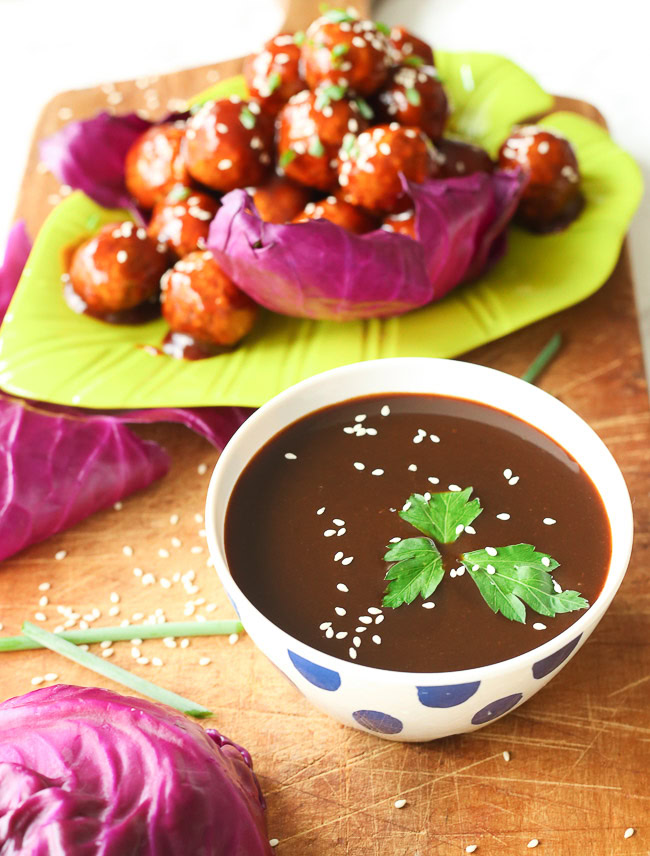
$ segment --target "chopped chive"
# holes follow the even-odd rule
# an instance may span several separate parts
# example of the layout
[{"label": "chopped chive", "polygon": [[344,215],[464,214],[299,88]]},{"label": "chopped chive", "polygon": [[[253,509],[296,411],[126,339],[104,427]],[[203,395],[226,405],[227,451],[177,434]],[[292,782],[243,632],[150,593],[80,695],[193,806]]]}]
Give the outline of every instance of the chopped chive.
[{"label": "chopped chive", "polygon": [[293,36],[294,43],[298,46],[302,45],[305,39],[305,31],[297,31]]},{"label": "chopped chive", "polygon": [[186,714],[199,718],[203,718],[213,715],[210,710],[175,693],[137,676],[126,670],[88,652],[81,650],[74,644],[26,620],[22,628],[24,634],[45,647],[85,667],[156,701],[172,707]]},{"label": "chopped chive", "polygon": [[370,106],[367,101],[362,98],[356,98],[354,103],[356,104],[359,111],[364,118],[368,120],[374,118],[374,111]]},{"label": "chopped chive", "polygon": [[186,200],[190,195],[192,191],[187,187],[181,184],[177,184],[171,190],[168,197],[168,201],[173,202],[178,202]]},{"label": "chopped chive", "polygon": [[239,117],[240,123],[247,129],[253,129],[256,123],[256,119],[254,115],[247,106],[244,106],[240,112]]},{"label": "chopped chive", "polygon": [[539,377],[558,352],[562,344],[562,335],[558,331],[548,342],[521,376],[521,379],[530,383],[534,383]]},{"label": "chopped chive", "polygon": [[323,3],[320,7],[322,15],[327,18],[330,22],[335,23],[350,22],[357,19],[356,18],[343,9],[328,9],[327,4]]},{"label": "chopped chive", "polygon": [[331,53],[332,57],[336,58],[340,57],[345,54],[349,51],[349,45],[344,43],[338,43],[332,48]]},{"label": "chopped chive", "polygon": [[414,88],[406,88],[405,93],[406,97],[410,104],[414,106],[420,106],[421,102],[421,97],[419,92]]},{"label": "chopped chive", "polygon": [[[176,622],[168,622],[161,624],[131,625],[115,627],[95,627],[84,630],[69,630],[55,636],[76,644],[91,644],[103,641],[123,641],[135,638],[150,639],[182,636],[187,637],[221,635],[243,632],[243,626],[238,620],[207,620],[203,622],[190,621]],[[0,637],[0,652],[5,652],[37,649],[44,646],[25,636],[15,636],[13,637]]]},{"label": "chopped chive", "polygon": [[324,147],[319,137],[314,137],[309,146],[308,151],[309,154],[315,157],[320,157],[324,155],[325,151]]},{"label": "chopped chive", "polygon": [[404,57],[402,61],[404,65],[412,66],[416,68],[422,66],[425,62],[424,58],[417,55],[411,55]]},{"label": "chopped chive", "polygon": [[324,94],[330,99],[336,101],[341,100],[345,96],[346,92],[346,87],[336,84],[332,84],[327,86],[322,90]]},{"label": "chopped chive", "polygon": [[389,36],[390,34],[390,28],[385,24],[383,22],[375,21],[375,28],[384,35]]},{"label": "chopped chive", "polygon": [[268,76],[267,82],[269,94],[271,94],[280,86],[281,82],[281,76],[278,71],[274,71]]},{"label": "chopped chive", "polygon": [[290,149],[288,149],[282,153],[279,159],[279,163],[280,167],[284,167],[292,162],[296,158],[297,154],[296,152]]}]

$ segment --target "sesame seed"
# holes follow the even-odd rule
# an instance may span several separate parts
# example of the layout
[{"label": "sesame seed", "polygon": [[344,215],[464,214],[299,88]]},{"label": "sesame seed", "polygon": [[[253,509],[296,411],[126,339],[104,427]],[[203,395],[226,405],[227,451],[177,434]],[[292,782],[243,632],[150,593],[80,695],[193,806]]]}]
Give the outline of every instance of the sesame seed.
[{"label": "sesame seed", "polygon": [[629,827],[625,830],[624,834],[624,838],[627,839],[631,837],[635,834],[635,830],[633,827]]},{"label": "sesame seed", "polygon": [[541,154],[545,154],[549,152],[550,148],[549,142],[547,141],[542,141],[538,144],[537,148],[539,153]]},{"label": "sesame seed", "polygon": [[380,476],[384,474],[384,470],[380,468],[378,468],[373,470],[371,474],[374,476]]},{"label": "sesame seed", "polygon": [[323,532],[324,537],[330,537],[335,535],[336,534],[336,530],[332,529],[328,529]]},{"label": "sesame seed", "polygon": [[554,580],[553,580],[553,584],[554,590],[557,593],[562,593],[562,589],[558,582]]},{"label": "sesame seed", "polygon": [[431,602],[426,602],[422,604],[422,607],[426,609],[431,609],[435,607],[435,603]]},{"label": "sesame seed", "polygon": [[335,610],[336,614],[342,617],[346,615],[346,610],[342,607],[335,607]]},{"label": "sesame seed", "polygon": [[533,838],[528,842],[527,847],[527,848],[531,849],[537,847],[539,843],[539,839]]},{"label": "sesame seed", "polygon": [[373,642],[374,643],[378,645],[381,644],[382,641],[380,636],[378,635],[373,635],[371,638]]},{"label": "sesame seed", "polygon": [[374,620],[376,625],[382,623],[385,617],[382,613],[381,615],[376,616]]},{"label": "sesame seed", "polygon": [[65,550],[60,550],[55,553],[54,559],[59,561],[64,559],[67,555],[67,551]]},{"label": "sesame seed", "polygon": [[468,525],[464,527],[464,531],[468,534],[469,534],[473,535],[477,533],[473,526],[469,525]]},{"label": "sesame seed", "polygon": [[366,631],[368,627],[364,626],[359,626],[355,628],[355,632],[357,633],[361,633]]},{"label": "sesame seed", "polygon": [[513,474],[511,468],[507,468],[503,471],[503,475],[506,480],[509,480],[512,476]]},{"label": "sesame seed", "polygon": [[283,456],[288,460],[295,460],[298,458],[297,457],[294,453],[288,452]]},{"label": "sesame seed", "polygon": [[122,551],[125,556],[130,557],[134,555],[134,551],[132,547],[127,545],[123,546]]},{"label": "sesame seed", "polygon": [[541,560],[541,562],[545,567],[549,567],[551,563],[550,560],[551,559],[547,556],[543,556]]},{"label": "sesame seed", "polygon": [[488,574],[495,574],[496,570],[493,565],[489,564],[486,565],[486,570]]},{"label": "sesame seed", "polygon": [[180,647],[184,649],[188,647],[190,643],[189,639],[185,638],[180,641]]},{"label": "sesame seed", "polygon": [[427,481],[428,480],[431,483],[435,485],[439,484],[439,478],[435,477],[428,477]]},{"label": "sesame seed", "polygon": [[495,548],[491,547],[485,547],[485,551],[488,555],[493,557],[497,555],[497,551]]},{"label": "sesame seed", "polygon": [[113,656],[114,652],[114,648],[110,647],[111,648],[107,648],[102,651],[102,657],[107,658]]},{"label": "sesame seed", "polygon": [[519,480],[519,476],[513,476],[513,477],[509,479],[508,484],[512,486],[513,486],[517,484]]},{"label": "sesame seed", "polygon": [[367,610],[368,613],[374,615],[381,614],[381,609],[380,609],[376,607],[369,607]]},{"label": "sesame seed", "polygon": [[351,647],[350,649],[349,647],[349,655],[351,659],[356,659],[357,657],[357,653],[355,648]]},{"label": "sesame seed", "polygon": [[231,633],[228,638],[229,644],[233,645],[237,643],[239,639],[239,634],[235,633]]},{"label": "sesame seed", "polygon": [[323,507],[319,508],[316,512],[317,515],[321,515],[325,512],[326,508],[324,505]]},{"label": "sesame seed", "polygon": [[143,575],[143,571],[139,567],[135,567],[133,570],[133,574],[137,577],[142,577]]},{"label": "sesame seed", "polygon": [[408,466],[408,470],[412,472],[416,472],[417,470],[417,465],[415,464],[411,464]]},{"label": "sesame seed", "polygon": [[460,486],[459,486],[455,484],[450,484],[448,487],[449,491],[454,492],[460,492],[461,490]]},{"label": "sesame seed", "polygon": [[334,561],[339,561],[343,558],[344,554],[342,551],[338,551],[335,555],[334,557]]},{"label": "sesame seed", "polygon": [[211,663],[211,659],[208,657],[201,657],[199,660],[199,665],[204,666],[208,665]]},{"label": "sesame seed", "polygon": [[389,543],[399,543],[402,539],[398,536],[394,537],[389,540]]},{"label": "sesame seed", "polygon": [[50,590],[51,586],[51,582],[44,582],[40,584],[39,583],[38,589],[41,591],[46,591]]},{"label": "sesame seed", "polygon": [[207,472],[207,468],[208,470],[207,464],[203,463],[202,463],[197,466],[197,473],[200,475],[205,475]]},{"label": "sesame seed", "polygon": [[343,639],[347,637],[348,633],[347,631],[340,631],[335,634],[336,639]]},{"label": "sesame seed", "polygon": [[346,533],[346,529],[344,526],[337,531],[337,536],[341,536],[345,534]]},{"label": "sesame seed", "polygon": [[321,630],[325,630],[330,627],[331,627],[332,622],[325,622],[321,624],[320,623],[319,628]]},{"label": "sesame seed", "polygon": [[330,627],[326,629],[325,634],[326,638],[330,639],[334,637],[334,633],[333,629]]},{"label": "sesame seed", "polygon": [[148,657],[144,656],[141,656],[137,658],[136,662],[141,665],[148,665],[150,661]]},{"label": "sesame seed", "polygon": [[33,686],[37,686],[41,684],[44,680],[43,677],[37,676],[36,676],[31,679],[31,683]]},{"label": "sesame seed", "polygon": [[34,618],[39,621],[43,621],[42,622],[47,620],[47,618],[45,614],[41,612],[37,612],[34,614]]},{"label": "sesame seed", "polygon": [[345,525],[345,521],[339,518],[334,518],[332,522],[337,526],[343,526]]},{"label": "sesame seed", "polygon": [[[365,615],[363,616],[359,616],[359,621],[363,624],[370,624],[372,623],[372,619],[369,615]],[[379,617],[383,618],[383,616],[378,616],[379,619]],[[377,622],[377,619],[374,620]]]},{"label": "sesame seed", "polygon": [[363,463],[359,462],[354,462],[353,466],[358,470],[360,471],[365,469],[365,465]]},{"label": "sesame seed", "polygon": [[543,519],[543,523],[546,525],[554,525],[556,522],[556,520],[552,518],[548,517],[547,517]]},{"label": "sesame seed", "polygon": [[40,607],[44,607],[48,605],[49,601],[48,597],[44,595],[39,600],[39,605]]},{"label": "sesame seed", "polygon": [[345,593],[349,592],[349,591],[348,587],[344,584],[342,583],[338,583],[336,587],[340,591]]},{"label": "sesame seed", "polygon": [[203,547],[198,545],[197,545],[190,547],[190,552],[193,554],[199,554],[203,552]]},{"label": "sesame seed", "polygon": [[477,845],[475,844],[471,844],[473,845],[468,845],[465,849],[466,854],[467,853],[474,853],[477,849]]},{"label": "sesame seed", "polygon": [[274,848],[275,847],[279,844],[279,839],[275,838],[271,838],[270,840],[269,838],[269,845]]},{"label": "sesame seed", "polygon": [[354,636],[353,639],[353,645],[358,648],[361,644],[361,638],[358,636]]},{"label": "sesame seed", "polygon": [[510,514],[506,513],[500,513],[496,515],[497,519],[499,519],[505,521],[510,519]]},{"label": "sesame seed", "polygon": [[122,250],[121,250],[117,252],[116,257],[118,263],[123,263],[127,261],[128,255],[126,251]]},{"label": "sesame seed", "polygon": [[349,565],[354,559],[354,557],[349,556],[351,557],[347,557],[342,560],[341,564],[345,566]]},{"label": "sesame seed", "polygon": [[414,444],[418,444],[422,442],[423,440],[423,435],[417,434],[413,439],[412,441]]},{"label": "sesame seed", "polygon": [[53,681],[57,680],[59,676],[58,675],[57,673],[46,673],[44,677],[45,682],[46,681]]},{"label": "sesame seed", "polygon": [[158,556],[162,558],[169,558],[170,554],[169,551],[161,547],[158,551]]},{"label": "sesame seed", "polygon": [[536,622],[532,625],[534,630],[545,630],[547,629],[546,625],[540,622]]},{"label": "sesame seed", "polygon": [[171,542],[172,546],[178,548],[182,546],[182,542],[181,541],[178,537],[175,536],[171,538]]},{"label": "sesame seed", "polygon": [[233,164],[231,159],[225,158],[218,162],[217,166],[219,170],[226,170],[231,168]]},{"label": "sesame seed", "polygon": [[402,508],[403,511],[407,511],[411,506],[411,502],[407,500],[404,504]]},{"label": "sesame seed", "polygon": [[395,801],[394,806],[395,808],[400,809],[406,806],[408,804],[407,803],[406,799],[397,799],[399,800]]},{"label": "sesame seed", "polygon": [[505,762],[509,762],[511,759],[511,755],[509,751],[507,750],[506,749],[503,753],[503,758]]},{"label": "sesame seed", "polygon": [[391,411],[390,412],[390,407],[387,405],[383,405],[380,411],[380,414],[385,417],[389,415]]},{"label": "sesame seed", "polygon": [[456,534],[459,534],[464,531],[464,526],[461,522],[456,528]]},{"label": "sesame seed", "polygon": [[440,438],[439,436],[434,434],[430,434],[429,436],[431,441],[435,443],[440,443]]}]

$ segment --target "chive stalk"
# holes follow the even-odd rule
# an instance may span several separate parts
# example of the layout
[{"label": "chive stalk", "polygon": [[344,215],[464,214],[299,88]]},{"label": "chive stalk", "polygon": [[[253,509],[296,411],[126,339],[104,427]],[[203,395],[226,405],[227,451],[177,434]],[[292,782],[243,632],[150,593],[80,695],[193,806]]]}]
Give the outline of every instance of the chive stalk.
[{"label": "chive stalk", "polygon": [[213,715],[210,710],[175,693],[137,676],[126,670],[88,652],[81,650],[74,644],[49,631],[35,625],[28,621],[24,621],[22,629],[24,634],[36,642],[70,660],[156,701],[167,705],[196,718],[203,718]]},{"label": "chive stalk", "polygon": [[[129,641],[136,638],[145,639],[223,635],[243,632],[243,626],[238,620],[206,620],[205,622],[189,621],[156,624],[130,625],[114,627],[95,627],[84,630],[67,630],[55,636],[76,644],[91,644],[106,641]],[[16,636],[0,637],[0,652],[31,650],[46,647],[31,638],[24,636]]]},{"label": "chive stalk", "polygon": [[539,377],[558,352],[562,344],[562,335],[558,331],[548,342],[521,376],[521,379],[530,383],[535,383]]}]

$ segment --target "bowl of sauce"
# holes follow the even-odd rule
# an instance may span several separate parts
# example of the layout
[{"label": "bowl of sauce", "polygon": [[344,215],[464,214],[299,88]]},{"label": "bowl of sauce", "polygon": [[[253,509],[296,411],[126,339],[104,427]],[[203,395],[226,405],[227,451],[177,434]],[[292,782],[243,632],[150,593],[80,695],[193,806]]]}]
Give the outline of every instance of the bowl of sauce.
[{"label": "bowl of sauce", "polygon": [[460,361],[410,358],[363,362],[330,371],[293,386],[261,407],[230,440],[215,469],[207,498],[206,521],[210,551],[218,574],[251,639],[308,699],[343,723],[389,739],[415,741],[429,740],[482,727],[528,700],[580,649],[601,618],[623,579],[631,551],[633,524],[629,495],[617,464],[595,432],[566,406],[542,390],[504,373]]}]

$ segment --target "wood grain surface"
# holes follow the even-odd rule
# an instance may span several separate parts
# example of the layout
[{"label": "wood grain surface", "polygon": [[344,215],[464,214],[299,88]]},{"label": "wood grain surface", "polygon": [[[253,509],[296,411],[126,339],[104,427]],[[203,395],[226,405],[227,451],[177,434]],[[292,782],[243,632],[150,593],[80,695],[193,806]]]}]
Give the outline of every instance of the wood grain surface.
[{"label": "wood grain surface", "polygon": [[[313,709],[244,636],[232,646],[226,638],[193,639],[187,648],[168,649],[160,640],[144,641],[142,655],[162,658],[164,666],[136,664],[129,643],[115,643],[114,662],[211,707],[216,716],[207,721],[250,749],[268,802],[269,835],[280,840],[277,852],[289,856],[340,854],[347,856],[456,856],[475,843],[479,854],[523,854],[532,838],[540,839],[538,852],[558,856],[639,856],[650,853],[650,645],[650,464],[650,417],[628,258],[624,252],[610,281],[587,302],[467,355],[466,359],[519,375],[553,333],[561,330],[567,343],[540,383],[588,421],[612,450],[626,477],[635,507],[636,541],[630,569],[617,598],[585,647],[545,689],[509,716],[477,732],[417,746],[391,743],[340,725]],[[63,622],[56,606],[70,606],[83,617],[95,607],[102,611],[94,625],[112,625],[127,617],[135,624],[161,608],[168,620],[182,620],[188,601],[205,617],[232,617],[231,608],[208,562],[202,516],[206,487],[218,453],[203,440],[180,426],[158,425],[136,430],[168,448],[174,463],[167,478],[124,502],[121,510],[108,510],[0,565],[0,617],[5,633],[17,633],[23,620],[44,612],[49,629]],[[241,62],[233,62],[60,95],[44,109],[34,139],[58,129],[69,118],[87,116],[106,106],[116,110],[143,109],[157,116],[218,78],[238,72]],[[55,672],[59,682],[120,688],[45,651],[1,655],[0,700],[34,689],[31,679]],[[32,150],[17,211],[34,234],[60,191],[52,176],[39,172],[37,148]],[[180,581],[165,589],[160,581],[194,569],[198,591],[188,594]],[[595,108],[562,99],[559,105],[598,118]],[[111,592],[120,594],[119,616],[109,617]],[[144,586],[134,567],[154,575],[156,582]],[[622,834],[630,825],[638,831],[626,841]],[[408,800],[403,809],[393,807],[399,797]]]}]

